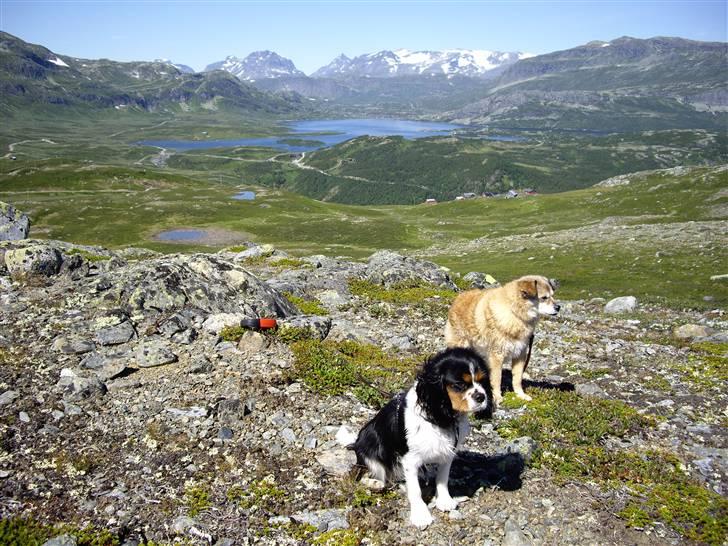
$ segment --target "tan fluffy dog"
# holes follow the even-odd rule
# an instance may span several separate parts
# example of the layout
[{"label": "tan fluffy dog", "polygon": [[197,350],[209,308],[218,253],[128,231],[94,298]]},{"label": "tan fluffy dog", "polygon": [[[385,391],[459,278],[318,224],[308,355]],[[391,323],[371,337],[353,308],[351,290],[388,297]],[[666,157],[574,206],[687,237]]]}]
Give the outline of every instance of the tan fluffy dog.
[{"label": "tan fluffy dog", "polygon": [[445,330],[445,339],[448,347],[469,347],[478,352],[486,361],[489,369],[494,404],[502,402],[501,387],[502,366],[511,364],[513,389],[519,399],[532,400],[522,389],[522,380],[527,364],[532,337],[540,315],[556,315],[561,307],[554,301],[553,296],[557,283],[542,276],[530,275],[514,280],[501,287],[482,290],[472,290],[461,293],[451,305]]}]

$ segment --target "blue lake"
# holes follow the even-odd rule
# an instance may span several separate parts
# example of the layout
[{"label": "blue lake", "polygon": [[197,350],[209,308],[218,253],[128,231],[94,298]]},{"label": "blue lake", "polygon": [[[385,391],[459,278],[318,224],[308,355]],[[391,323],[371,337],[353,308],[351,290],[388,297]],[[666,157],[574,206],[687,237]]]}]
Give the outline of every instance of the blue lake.
[{"label": "blue lake", "polygon": [[157,239],[164,241],[195,241],[205,237],[205,232],[200,230],[188,229],[173,229],[175,230],[170,230],[157,234]]},{"label": "blue lake", "polygon": [[[287,124],[288,133],[274,137],[237,139],[231,140],[180,141],[174,140],[150,140],[140,141],[139,144],[181,151],[189,150],[246,146],[268,147],[289,152],[305,152],[331,146],[361,136],[401,136],[408,139],[413,139],[438,136],[447,136],[462,126],[450,123],[388,119],[338,119],[336,120],[315,120],[291,122]],[[308,143],[296,143],[291,140],[311,141]]]}]

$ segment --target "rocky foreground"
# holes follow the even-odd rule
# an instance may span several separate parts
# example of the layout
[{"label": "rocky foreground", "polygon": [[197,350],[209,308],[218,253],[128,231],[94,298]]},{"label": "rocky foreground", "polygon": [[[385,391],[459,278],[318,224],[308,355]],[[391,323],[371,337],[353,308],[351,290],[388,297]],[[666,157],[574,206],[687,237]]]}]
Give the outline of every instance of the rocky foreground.
[{"label": "rocky foreground", "polygon": [[[453,466],[451,492],[465,498],[456,511],[446,514],[433,509],[435,523],[422,532],[407,525],[407,499],[401,490],[379,491],[376,483],[349,478],[353,458],[335,439],[342,426],[355,431],[374,414],[373,402],[351,388],[331,396],[300,376],[293,347],[297,339],[348,341],[416,362],[442,347],[447,298],[437,294],[411,303],[384,303],[352,290],[352,278],[389,290],[419,284],[457,291],[451,275],[433,264],[380,251],[363,264],[320,256],[292,259],[272,249],[253,247],[243,252],[164,256],[141,250],[112,251],[57,242],[26,240],[0,243],[0,516],[6,521],[16,517],[37,525],[70,523],[56,532],[75,544],[74,529],[108,530],[120,544],[170,543],[201,544],[458,544],[491,545],[593,544],[597,545],[722,543],[725,539],[727,512],[712,514],[719,521],[711,535],[698,535],[664,518],[629,519],[626,499],[640,495],[625,476],[607,482],[559,476],[553,466],[532,463],[543,446],[530,437],[499,434],[529,410],[515,405],[501,408],[491,421],[476,421],[466,449]],[[661,450],[677,458],[680,477],[726,498],[727,455],[725,368],[708,366],[691,347],[695,341],[720,346],[728,341],[726,318],[721,310],[705,313],[649,308],[629,299],[562,302],[562,314],[539,325],[531,363],[529,392],[552,389],[574,392],[581,398],[624,402],[652,423],[616,436],[604,435],[597,443],[613,452]],[[243,318],[276,317],[281,327],[276,335],[235,329]],[[414,366],[391,382],[394,391],[412,379]],[[469,277],[481,286],[487,277],[476,273]],[[315,302],[314,315],[298,309]],[[432,495],[432,472],[423,477]]]}]

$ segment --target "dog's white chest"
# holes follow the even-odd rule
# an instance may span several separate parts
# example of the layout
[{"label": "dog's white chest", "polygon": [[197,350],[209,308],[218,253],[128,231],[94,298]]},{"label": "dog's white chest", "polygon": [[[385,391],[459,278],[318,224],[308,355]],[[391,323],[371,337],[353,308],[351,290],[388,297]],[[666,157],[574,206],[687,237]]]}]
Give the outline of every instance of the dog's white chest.
[{"label": "dog's white chest", "polygon": [[437,463],[451,459],[462,444],[469,431],[469,424],[467,419],[460,419],[452,429],[444,429],[424,419],[419,408],[416,403],[416,394],[412,389],[408,394],[405,421],[408,448],[411,453],[415,454],[425,463]]}]

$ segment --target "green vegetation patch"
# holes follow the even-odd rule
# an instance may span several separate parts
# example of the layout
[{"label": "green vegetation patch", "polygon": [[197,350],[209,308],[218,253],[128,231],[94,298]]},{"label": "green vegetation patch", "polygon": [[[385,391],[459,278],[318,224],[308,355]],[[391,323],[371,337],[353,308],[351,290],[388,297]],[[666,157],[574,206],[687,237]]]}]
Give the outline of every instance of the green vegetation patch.
[{"label": "green vegetation patch", "polygon": [[184,503],[188,510],[189,515],[193,517],[210,508],[211,504],[210,495],[208,490],[200,486],[195,486],[186,488],[184,496]]},{"label": "green vegetation patch", "polygon": [[0,544],[7,546],[41,546],[49,539],[59,535],[68,534],[75,538],[78,546],[118,546],[120,542],[119,537],[106,530],[90,525],[80,528],[65,524],[53,526],[40,523],[32,519],[20,518],[10,518],[0,520]]},{"label": "green vegetation patch", "polygon": [[[622,437],[654,423],[653,419],[641,415],[634,409],[619,401],[580,396],[572,392],[567,392],[551,389],[546,390],[532,389],[535,399],[528,403],[526,413],[508,421],[499,427],[499,434],[508,437],[529,436],[542,446],[550,445],[554,446],[595,445],[608,436]],[[515,396],[507,392],[506,401],[511,406],[517,404]]]},{"label": "green vegetation patch", "polygon": [[349,279],[349,288],[352,294],[372,301],[385,302],[396,304],[417,304],[427,299],[438,298],[449,304],[456,296],[458,292],[448,289],[440,288],[424,282],[415,280],[402,282],[387,288],[372,282],[360,279]]},{"label": "green vegetation patch", "polygon": [[304,314],[311,315],[328,315],[329,313],[327,309],[321,304],[321,302],[315,299],[305,299],[288,292],[282,294]]},{"label": "green vegetation patch", "polygon": [[220,337],[223,341],[234,342],[238,342],[242,337],[247,330],[247,329],[240,326],[224,326],[220,332]]},{"label": "green vegetation patch", "polygon": [[703,342],[690,345],[690,351],[686,362],[673,362],[673,368],[680,372],[683,380],[694,390],[698,392],[704,392],[716,389],[723,389],[728,379],[728,343],[718,343]]},{"label": "green vegetation patch", "polygon": [[602,440],[611,435],[622,438],[654,425],[654,419],[640,414],[634,409],[622,402],[580,396],[572,392],[532,389],[533,401],[525,404],[507,392],[503,406],[509,408],[525,407],[524,413],[499,425],[498,433],[507,438],[530,436],[539,446],[531,464],[549,468],[559,481],[575,480],[596,482],[608,489],[625,490],[629,497],[618,513],[630,526],[643,527],[659,520],[687,538],[708,544],[722,545],[728,533],[728,501],[700,484],[684,472],[682,462],[674,454],[653,450],[634,450],[614,451],[602,446]]},{"label": "green vegetation patch", "polygon": [[338,342],[330,341],[305,340],[292,343],[291,348],[294,354],[293,379],[301,380],[308,388],[320,394],[331,395],[341,395],[351,390],[358,399],[367,404],[379,407],[387,401],[413,379],[420,359],[415,357],[400,358],[373,345],[347,341]]},{"label": "green vegetation patch", "polygon": [[227,496],[228,501],[235,503],[241,508],[246,509],[252,509],[254,506],[267,511],[271,511],[285,502],[286,496],[286,492],[276,484],[275,479],[271,474],[261,479],[254,481],[246,486],[234,486],[228,489]]},{"label": "green vegetation patch", "polygon": [[361,543],[362,537],[357,531],[350,529],[335,529],[326,532],[313,539],[312,544],[316,546],[357,546]]}]

